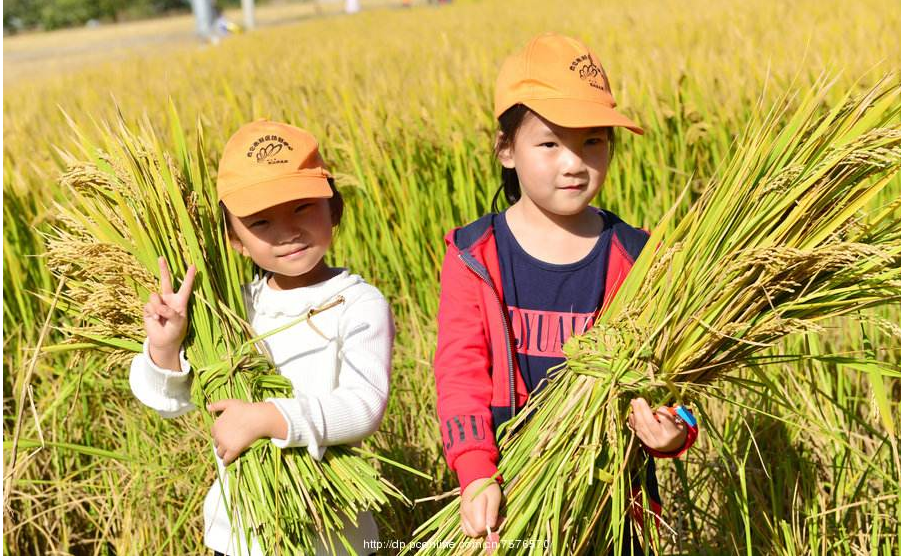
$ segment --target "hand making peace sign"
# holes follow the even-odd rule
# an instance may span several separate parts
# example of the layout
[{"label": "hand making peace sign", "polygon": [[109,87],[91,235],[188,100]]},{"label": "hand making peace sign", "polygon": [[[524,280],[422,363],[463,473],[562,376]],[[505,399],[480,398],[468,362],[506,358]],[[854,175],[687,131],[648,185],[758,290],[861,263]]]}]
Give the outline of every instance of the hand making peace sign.
[{"label": "hand making peace sign", "polygon": [[160,352],[169,352],[178,350],[186,334],[188,318],[187,311],[197,267],[193,264],[189,266],[183,281],[178,291],[173,291],[171,275],[164,258],[160,256],[158,260],[160,272],[160,293],[152,293],[144,307],[144,323],[150,347]]}]

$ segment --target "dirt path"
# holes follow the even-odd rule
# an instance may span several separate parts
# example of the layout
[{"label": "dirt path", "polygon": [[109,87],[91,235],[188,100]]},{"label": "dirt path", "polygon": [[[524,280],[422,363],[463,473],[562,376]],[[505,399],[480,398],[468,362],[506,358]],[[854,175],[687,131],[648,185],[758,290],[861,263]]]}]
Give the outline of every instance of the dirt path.
[{"label": "dirt path", "polygon": [[[162,18],[94,27],[82,27],[42,33],[33,33],[3,38],[3,86],[22,84],[28,81],[76,71],[87,66],[125,59],[146,54],[158,54],[167,50],[192,47],[207,48],[196,36],[193,16],[189,14]],[[288,25],[308,18],[342,14],[344,0],[311,2],[273,3],[256,7],[256,22],[258,28]],[[400,5],[400,0],[362,0],[363,9]],[[226,18],[235,23],[243,22],[240,8],[225,11]]]}]

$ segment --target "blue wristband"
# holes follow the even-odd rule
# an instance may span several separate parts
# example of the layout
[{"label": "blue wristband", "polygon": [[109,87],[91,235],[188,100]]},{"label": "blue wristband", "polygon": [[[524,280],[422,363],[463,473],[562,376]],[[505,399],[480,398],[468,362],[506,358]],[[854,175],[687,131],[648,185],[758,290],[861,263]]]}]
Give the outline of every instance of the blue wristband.
[{"label": "blue wristband", "polygon": [[697,421],[693,414],[689,411],[682,405],[675,406],[675,411],[681,419],[691,427],[697,428]]}]

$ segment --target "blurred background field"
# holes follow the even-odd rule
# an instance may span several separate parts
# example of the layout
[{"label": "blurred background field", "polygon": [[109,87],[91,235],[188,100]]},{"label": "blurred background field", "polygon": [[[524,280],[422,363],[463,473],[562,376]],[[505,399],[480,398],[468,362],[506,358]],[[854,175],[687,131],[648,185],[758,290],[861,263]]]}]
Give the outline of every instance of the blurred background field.
[{"label": "blurred background field", "polygon": [[[258,30],[228,37],[215,47],[198,45],[188,16],[4,38],[3,120],[4,179],[4,554],[203,554],[201,501],[213,474],[207,436],[196,414],[165,422],[131,396],[125,367],[107,365],[101,356],[33,350],[60,342],[62,318],[50,302],[56,284],[47,270],[40,233],[54,225],[53,202],[66,203],[57,181],[76,136],[67,119],[93,140],[110,140],[119,114],[129,126],[154,128],[167,150],[171,103],[193,141],[203,129],[206,162],[213,173],[224,141],[242,123],[260,117],[284,120],[314,132],[348,203],[331,262],[362,274],[392,301],[398,328],[391,401],[380,432],[368,444],[379,452],[434,475],[433,482],[385,470],[411,499],[437,495],[454,487],[441,455],[431,370],[443,233],[488,211],[500,174],[490,152],[495,128],[491,115],[493,81],[501,60],[539,32],[549,30],[580,37],[601,56],[620,107],[646,127],[646,135],[619,134],[613,165],[597,202],[635,225],[652,226],[686,185],[699,193],[746,129],[784,98],[812,86],[822,75],[834,80],[832,101],[901,69],[901,6],[896,0],[867,0],[851,4],[808,0],[575,2],[556,3],[527,0],[399,7],[399,2],[364,2],[360,14],[342,15],[338,4],[289,3],[258,8]],[[743,387],[731,385],[699,403],[704,430],[698,443],[682,460],[658,465],[668,527],[667,554],[898,554],[901,549],[901,471],[895,435],[878,416],[869,375],[815,363],[748,372]],[[817,353],[860,352],[866,335],[883,361],[901,362],[901,308],[881,310],[882,326],[859,326],[852,318],[830,324],[825,335],[794,338],[792,348]],[[405,539],[438,505],[423,501],[411,509],[397,506],[382,515],[382,540]],[[895,432],[900,426],[901,381],[886,381]],[[876,204],[901,196],[899,177]]]},{"label": "blurred background field", "polygon": [[[112,67],[130,57],[158,55],[199,45],[195,27],[195,20],[186,1],[170,0],[168,3],[182,8],[166,17],[143,18],[115,23],[71,26],[51,32],[28,32],[5,37],[3,45],[4,63],[4,85],[11,85],[23,80],[54,79],[60,75],[78,72],[86,67],[106,64]],[[346,6],[342,0],[319,1],[275,0],[258,4],[255,10],[255,23],[258,28],[292,25],[309,18],[319,18],[340,15]],[[229,21],[240,24],[243,15],[239,6],[226,5],[223,14]],[[360,8],[396,7],[400,2],[385,0],[364,0]],[[57,9],[66,10],[64,4]]]}]

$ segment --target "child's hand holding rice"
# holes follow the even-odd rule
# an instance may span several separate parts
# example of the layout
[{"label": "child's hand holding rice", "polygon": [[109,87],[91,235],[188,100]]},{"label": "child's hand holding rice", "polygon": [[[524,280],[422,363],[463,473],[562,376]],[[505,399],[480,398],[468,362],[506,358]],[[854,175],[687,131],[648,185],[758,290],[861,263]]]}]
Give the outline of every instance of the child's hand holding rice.
[{"label": "child's hand holding rice", "polygon": [[183,281],[178,291],[173,291],[171,276],[164,257],[159,257],[160,283],[160,292],[151,294],[144,308],[144,325],[147,336],[149,355],[159,367],[176,370],[180,368],[178,354],[186,334],[188,321],[188,306],[196,270],[195,265],[190,265]]}]

